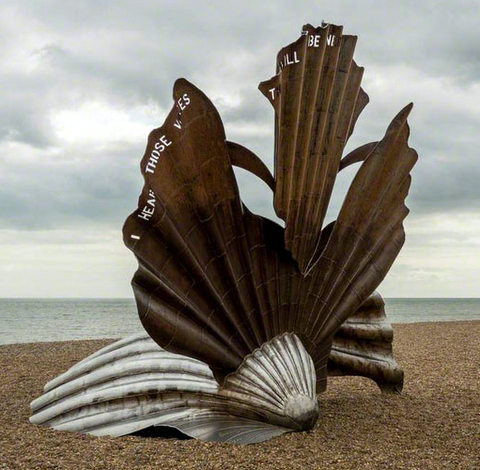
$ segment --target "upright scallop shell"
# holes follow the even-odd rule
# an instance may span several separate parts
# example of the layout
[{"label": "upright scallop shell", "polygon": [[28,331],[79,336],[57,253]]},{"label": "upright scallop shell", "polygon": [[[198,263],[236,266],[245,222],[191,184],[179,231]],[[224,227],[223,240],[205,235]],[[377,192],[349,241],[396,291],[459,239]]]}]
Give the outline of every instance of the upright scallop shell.
[{"label": "upright scallop shell", "polygon": [[[214,104],[197,88],[185,79],[176,80],[173,92],[174,105],[162,126],[152,131],[140,166],[145,182],[136,210],[126,220],[123,231],[124,241],[137,257],[139,266],[132,282],[141,323],[156,345],[144,336],[126,339],[98,352],[46,386],[46,393],[33,403],[32,421],[58,428],[101,434],[121,435],[151,426],[170,425],[200,439],[236,442],[257,442],[291,429],[311,429],[319,413],[314,395],[326,387],[327,375],[361,375],[374,379],[384,391],[400,391],[404,376],[392,357],[390,326],[386,323],[382,299],[373,293],[400,251],[404,241],[403,220],[409,212],[404,203],[410,187],[410,172],[417,159],[416,151],[408,147],[410,104],[393,119],[382,140],[363,145],[342,159],[343,149],[357,118],[368,100],[360,85],[362,70],[352,61],[356,37],[342,35],[342,27],[329,25],[316,28],[306,25],[303,36],[279,53],[277,76],[259,86],[276,108],[275,178],[257,156],[241,145],[227,141],[223,125]],[[273,189],[274,207],[286,223],[286,228],[250,212],[241,201],[232,166],[236,164],[260,177]],[[337,172],[351,163],[363,161],[352,182],[336,220],[323,228],[323,221]]]},{"label": "upright scallop shell", "polygon": [[183,78],[174,85],[174,106],[163,126],[151,133],[141,166],[146,185],[139,201],[139,208],[126,220],[123,239],[139,260],[139,268],[132,282],[142,323],[147,331],[160,346],[174,352],[195,357],[209,365],[220,382],[239,367],[245,357],[265,342],[285,332],[294,332],[300,337],[315,364],[318,387],[324,388],[329,354],[335,332],[355,310],[359,308],[383,279],[403,244],[404,236],[402,221],[407,213],[404,202],[410,182],[409,173],[416,160],[416,153],[407,146],[408,128],[406,121],[410,107],[405,108],[391,123],[385,136],[369,154],[352,183],[336,222],[322,232],[314,268],[307,276],[300,272],[294,259],[284,246],[284,230],[276,224],[253,214],[242,205],[233,173],[230,152],[218,113],[205,95]]}]

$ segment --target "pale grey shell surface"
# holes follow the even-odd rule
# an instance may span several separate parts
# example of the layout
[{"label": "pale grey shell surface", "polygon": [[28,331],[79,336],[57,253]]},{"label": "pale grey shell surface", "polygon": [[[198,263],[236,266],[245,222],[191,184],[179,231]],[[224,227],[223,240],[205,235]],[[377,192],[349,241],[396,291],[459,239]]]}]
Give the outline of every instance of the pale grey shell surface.
[{"label": "pale grey shell surface", "polygon": [[116,342],[90,356],[47,384],[43,395],[32,402],[32,423],[47,425],[58,430],[75,431],[97,435],[121,436],[153,426],[173,427],[188,435],[202,440],[241,443],[259,442],[288,431],[312,428],[318,416],[318,407],[315,392],[315,374],[312,360],[297,337],[292,334],[280,335],[256,350],[244,360],[238,371],[228,376],[223,387],[219,387],[207,365],[195,359],[163,351],[145,332]]}]

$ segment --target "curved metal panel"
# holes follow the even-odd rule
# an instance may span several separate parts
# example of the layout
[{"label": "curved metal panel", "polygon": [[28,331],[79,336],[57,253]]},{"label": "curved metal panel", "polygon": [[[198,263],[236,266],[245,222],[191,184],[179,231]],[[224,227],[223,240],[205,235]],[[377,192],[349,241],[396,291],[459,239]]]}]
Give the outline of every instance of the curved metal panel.
[{"label": "curved metal panel", "polygon": [[164,351],[145,334],[132,336],[111,345],[77,364],[45,387],[45,393],[31,403],[32,412],[31,423],[47,425],[58,430],[117,436],[135,432],[151,426],[165,426],[174,427],[191,436],[204,440],[244,443],[257,442],[296,429],[311,428],[319,414],[314,390],[315,376],[313,363],[296,335],[284,334],[266,343],[247,357],[236,372],[228,376],[224,386],[220,388],[207,365],[197,360]]},{"label": "curved metal panel", "polygon": [[393,330],[385,315],[385,304],[380,294],[374,293],[340,328],[335,335],[328,363],[328,375],[357,375],[366,377],[374,380],[382,391],[399,393],[403,387],[404,373],[393,357],[392,343],[393,339]]}]

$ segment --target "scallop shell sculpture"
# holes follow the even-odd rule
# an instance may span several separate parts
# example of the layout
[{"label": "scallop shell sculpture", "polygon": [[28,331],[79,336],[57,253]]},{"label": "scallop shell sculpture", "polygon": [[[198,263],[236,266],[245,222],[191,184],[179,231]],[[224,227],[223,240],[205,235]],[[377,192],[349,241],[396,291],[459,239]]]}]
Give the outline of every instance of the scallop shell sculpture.
[{"label": "scallop shell sculpture", "polygon": [[[277,75],[259,85],[275,109],[275,176],[249,149],[227,140],[219,114],[209,99],[185,78],[175,81],[172,108],[163,125],[150,133],[141,168],[145,183],[137,208],[125,221],[123,232],[125,244],[132,250],[140,264],[132,282],[139,315],[146,332],[117,342],[97,352],[46,385],[44,395],[33,401],[31,422],[59,429],[102,435],[123,435],[154,426],[172,427],[201,440],[243,443],[259,442],[288,431],[312,429],[320,413],[315,394],[325,389],[328,375],[361,375],[376,381],[382,391],[401,391],[404,374],[392,357],[393,332],[385,317],[383,299],[375,292],[402,247],[405,238],[402,222],[409,211],[404,204],[417,154],[408,145],[410,104],[393,119],[381,141],[365,144],[342,158],[344,148],[358,117],[369,98],[360,86],[363,69],[352,60],[357,37],[342,35],[342,26],[324,25],[320,27],[304,26],[300,39],[281,50],[277,58]],[[232,166],[249,170],[271,186],[276,214],[285,221],[285,228],[248,210],[241,201]],[[338,171],[354,162],[361,162],[336,220],[326,226],[323,222]]]}]

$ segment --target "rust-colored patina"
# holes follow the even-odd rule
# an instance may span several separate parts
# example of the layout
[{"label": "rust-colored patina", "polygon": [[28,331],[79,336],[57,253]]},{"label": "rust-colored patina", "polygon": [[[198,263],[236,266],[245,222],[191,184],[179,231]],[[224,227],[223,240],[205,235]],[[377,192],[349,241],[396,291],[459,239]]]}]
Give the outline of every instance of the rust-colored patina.
[{"label": "rust-colored patina", "polygon": [[[363,69],[352,60],[356,37],[342,35],[342,27],[330,25],[317,28],[307,25],[299,39],[279,52],[277,75],[259,86],[275,107],[275,179],[256,155],[243,147],[228,141],[218,113],[208,98],[195,86],[182,78],[175,83],[173,94],[174,104],[163,126],[151,132],[141,168],[146,183],[137,210],[126,220],[123,240],[139,259],[139,269],[132,280],[142,323],[154,340],[168,350],[197,358],[209,364],[219,381],[238,368],[244,357],[267,341],[284,332],[293,332],[299,336],[315,363],[318,388],[324,388],[329,355],[334,335],[345,321],[355,313],[382,281],[404,242],[403,220],[408,211],[404,203],[410,183],[409,173],[417,158],[416,152],[407,146],[409,105],[394,118],[383,139],[353,152],[343,165],[364,160],[351,185],[336,221],[324,227],[323,222],[346,142],[360,113],[369,99],[360,86]],[[236,164],[253,172],[274,188],[274,205],[278,215],[285,220],[286,229],[251,212],[242,204],[232,167]],[[382,377],[358,371],[380,382]]]}]

